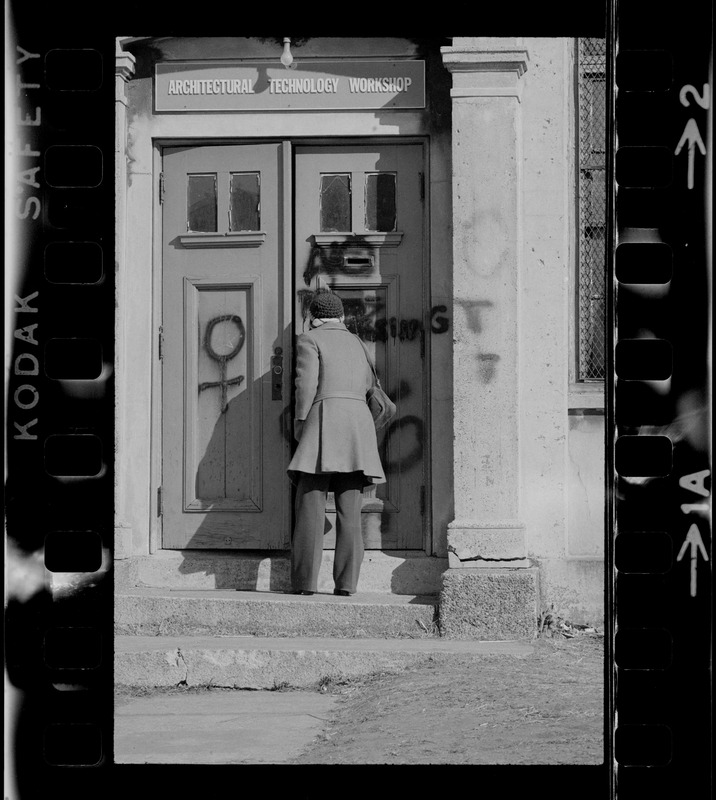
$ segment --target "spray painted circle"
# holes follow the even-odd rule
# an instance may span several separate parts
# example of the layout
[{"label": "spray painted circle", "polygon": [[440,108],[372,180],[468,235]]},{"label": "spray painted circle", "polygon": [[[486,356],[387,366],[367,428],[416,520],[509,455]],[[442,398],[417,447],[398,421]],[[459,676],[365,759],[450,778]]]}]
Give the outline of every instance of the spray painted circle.
[{"label": "spray painted circle", "polygon": [[[246,336],[244,324],[240,316],[233,314],[228,314],[215,317],[207,323],[204,340],[204,346],[209,356],[216,361],[224,363],[234,358],[240,351],[244,344]],[[231,351],[224,354],[219,353],[214,350],[211,342],[211,338],[214,328],[222,322],[231,322],[235,324],[238,330],[239,334],[237,342]]]}]

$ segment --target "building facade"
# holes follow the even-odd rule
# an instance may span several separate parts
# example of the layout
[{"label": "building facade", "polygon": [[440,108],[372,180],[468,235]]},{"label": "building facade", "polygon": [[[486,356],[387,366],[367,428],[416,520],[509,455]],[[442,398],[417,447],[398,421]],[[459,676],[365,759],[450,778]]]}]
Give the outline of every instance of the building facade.
[{"label": "building facade", "polygon": [[[293,341],[306,325],[306,307],[317,288],[330,287],[343,298],[348,324],[370,347],[399,414],[379,438],[388,483],[365,495],[362,519],[366,554],[358,591],[439,596],[442,632],[457,637],[504,638],[533,634],[540,613],[549,609],[574,622],[600,623],[604,613],[604,388],[600,378],[579,368],[584,350],[584,199],[596,183],[580,137],[580,43],[564,38],[345,39],[119,38],[116,62],[117,291],[115,576],[119,585],[287,591],[293,491],[286,472],[292,443]],[[322,580],[331,592],[332,518],[329,513]],[[591,334],[602,323],[592,304]]]}]

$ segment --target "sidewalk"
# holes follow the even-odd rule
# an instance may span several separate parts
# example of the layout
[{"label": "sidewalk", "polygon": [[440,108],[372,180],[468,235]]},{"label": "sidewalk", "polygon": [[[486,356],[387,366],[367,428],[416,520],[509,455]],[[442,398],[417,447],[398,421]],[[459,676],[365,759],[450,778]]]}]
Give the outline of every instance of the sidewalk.
[{"label": "sidewalk", "polygon": [[116,704],[114,741],[115,763],[178,764],[272,764],[287,763],[298,756],[322,731],[338,701],[338,697],[314,691],[261,691],[204,689],[154,693],[141,697],[119,697]]}]

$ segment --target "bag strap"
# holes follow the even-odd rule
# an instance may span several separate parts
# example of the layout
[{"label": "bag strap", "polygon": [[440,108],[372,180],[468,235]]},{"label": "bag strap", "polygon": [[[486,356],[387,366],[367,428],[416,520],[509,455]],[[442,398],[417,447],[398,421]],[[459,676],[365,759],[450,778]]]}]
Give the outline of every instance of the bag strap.
[{"label": "bag strap", "polygon": [[377,385],[380,386],[380,383],[373,360],[365,344],[360,337],[355,334],[353,334],[359,342],[364,351],[365,355],[374,377]]}]

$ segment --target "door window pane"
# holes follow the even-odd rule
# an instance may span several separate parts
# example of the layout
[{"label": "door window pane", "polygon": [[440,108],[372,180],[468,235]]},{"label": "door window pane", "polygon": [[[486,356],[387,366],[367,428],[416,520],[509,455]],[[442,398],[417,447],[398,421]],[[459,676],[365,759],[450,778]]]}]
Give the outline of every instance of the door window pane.
[{"label": "door window pane", "polygon": [[396,227],[396,173],[373,173],[366,175],[365,205],[366,209],[366,230],[384,232],[394,231]]},{"label": "door window pane", "polygon": [[194,232],[217,232],[217,187],[215,174],[194,174],[188,176],[187,221],[187,230]]},{"label": "door window pane", "polygon": [[248,173],[231,173],[230,190],[230,231],[260,231],[260,175],[257,171]]},{"label": "door window pane", "polygon": [[322,174],[321,178],[320,191],[320,231],[325,232],[341,231],[346,232],[351,230],[351,190],[349,174]]}]

